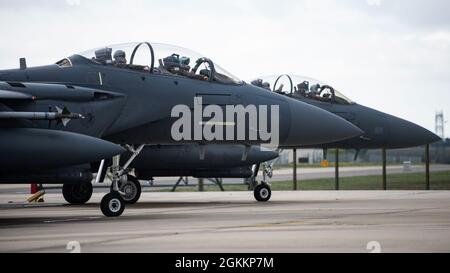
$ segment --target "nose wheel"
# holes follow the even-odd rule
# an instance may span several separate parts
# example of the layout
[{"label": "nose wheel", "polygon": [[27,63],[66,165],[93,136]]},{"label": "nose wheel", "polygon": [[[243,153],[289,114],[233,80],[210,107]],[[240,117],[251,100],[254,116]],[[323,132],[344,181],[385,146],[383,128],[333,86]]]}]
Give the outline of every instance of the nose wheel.
[{"label": "nose wheel", "polygon": [[116,217],[121,216],[125,209],[125,202],[119,193],[114,191],[104,196],[101,201],[101,210],[104,215],[108,217]]},{"label": "nose wheel", "polygon": [[259,202],[268,202],[271,198],[271,189],[269,185],[265,183],[262,183],[255,187],[254,191],[254,195],[255,199]]}]

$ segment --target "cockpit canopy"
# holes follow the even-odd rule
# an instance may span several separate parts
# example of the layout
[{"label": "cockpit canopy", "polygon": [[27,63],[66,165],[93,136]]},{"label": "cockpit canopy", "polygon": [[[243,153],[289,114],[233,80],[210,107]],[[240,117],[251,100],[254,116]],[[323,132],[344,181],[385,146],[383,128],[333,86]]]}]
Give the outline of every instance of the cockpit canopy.
[{"label": "cockpit canopy", "polygon": [[[242,84],[243,82],[233,75],[200,54],[190,50],[172,45],[145,42],[141,43],[132,43],[112,45],[100,48],[90,50],[77,54],[87,59],[96,64],[112,66],[122,69],[129,69],[149,73],[189,78],[197,80],[215,82],[225,84]],[[56,63],[61,67],[66,67],[69,63],[66,59]]]},{"label": "cockpit canopy", "polygon": [[344,104],[353,104],[354,102],[332,87],[317,80],[307,77],[284,74],[283,75],[273,76],[268,76],[260,77],[252,81],[251,84],[274,92],[295,97],[302,97],[318,101],[331,103]]}]

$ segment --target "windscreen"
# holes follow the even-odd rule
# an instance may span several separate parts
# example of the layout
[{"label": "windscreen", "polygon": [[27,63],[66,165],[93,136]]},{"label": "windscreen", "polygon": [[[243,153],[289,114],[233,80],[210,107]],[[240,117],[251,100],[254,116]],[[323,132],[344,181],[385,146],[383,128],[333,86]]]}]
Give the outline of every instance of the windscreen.
[{"label": "windscreen", "polygon": [[183,77],[197,80],[214,82],[224,84],[242,84],[242,81],[201,54],[188,49],[172,45],[157,43],[128,43],[106,46],[86,51],[78,54],[90,60],[95,63],[142,71],[173,76]]},{"label": "windscreen", "polygon": [[348,98],[331,86],[320,81],[307,77],[285,74],[277,75],[259,77],[251,82],[253,85],[282,94],[299,96],[318,101],[342,104],[353,104],[353,101]]}]

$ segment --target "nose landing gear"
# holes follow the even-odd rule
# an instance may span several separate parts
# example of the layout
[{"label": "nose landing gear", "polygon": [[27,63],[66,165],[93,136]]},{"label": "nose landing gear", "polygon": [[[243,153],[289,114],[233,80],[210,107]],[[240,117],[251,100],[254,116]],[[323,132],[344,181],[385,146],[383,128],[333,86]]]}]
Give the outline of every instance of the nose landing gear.
[{"label": "nose landing gear", "polygon": [[[119,183],[119,192],[123,193],[122,197],[126,204],[136,204],[140,198],[142,192],[142,188],[140,183],[138,179],[134,176],[133,176],[129,174],[128,175],[124,175]],[[112,186],[111,189],[112,191]]]},{"label": "nose landing gear", "polygon": [[250,179],[248,183],[249,187],[249,190],[253,190],[255,199],[259,202],[268,202],[271,198],[272,192],[271,194],[271,189],[270,184],[266,181],[267,177],[271,178],[273,174],[273,170],[271,166],[269,165],[264,164],[263,167],[263,181],[259,182],[256,179],[257,176],[260,168],[260,164],[257,164],[253,170],[254,174]]},{"label": "nose landing gear", "polygon": [[[141,189],[138,181],[128,174],[128,168],[134,160],[140,153],[146,145],[140,145],[136,150],[131,146],[127,146],[128,150],[132,152],[132,155],[124,165],[120,167],[120,156],[113,157],[113,163],[111,168],[112,178],[112,182],[111,193],[104,196],[101,202],[101,210],[104,215],[108,217],[118,217],[124,212],[126,203],[137,202],[140,196]],[[99,170],[100,174],[104,170]]]},{"label": "nose landing gear", "polygon": [[121,216],[125,209],[125,203],[123,199],[119,193],[114,191],[104,196],[101,201],[101,210],[104,215],[108,217],[116,217]]}]

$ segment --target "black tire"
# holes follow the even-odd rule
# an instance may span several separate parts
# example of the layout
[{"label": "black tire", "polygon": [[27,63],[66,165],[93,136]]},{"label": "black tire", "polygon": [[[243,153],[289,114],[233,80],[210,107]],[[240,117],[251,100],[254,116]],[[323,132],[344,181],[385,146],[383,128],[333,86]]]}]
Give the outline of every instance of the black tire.
[{"label": "black tire", "polygon": [[101,201],[101,210],[103,214],[107,217],[116,217],[121,216],[125,209],[125,203],[120,194],[116,192],[111,192],[103,197]]},{"label": "black tire", "polygon": [[267,202],[270,200],[271,196],[271,188],[266,184],[260,184],[254,189],[254,193],[255,199],[259,202]]},{"label": "black tire", "polygon": [[79,184],[64,184],[63,187],[62,191],[64,199],[69,203],[74,205],[78,205],[85,204],[91,199],[93,191],[93,187],[91,183],[81,183]]},{"label": "black tire", "polygon": [[129,175],[126,183],[120,183],[119,188],[121,192],[125,193],[125,196],[122,196],[126,204],[136,204],[139,200],[141,196],[142,190],[142,189],[141,185],[139,181],[136,177]]},{"label": "black tire", "polygon": [[[141,196],[142,190],[142,189],[141,185],[139,181],[136,177],[129,175],[127,175],[127,182],[123,183],[119,181],[119,191],[126,194],[121,196],[126,204],[136,204],[139,200]],[[111,185],[111,189],[112,191],[112,187]]]}]

